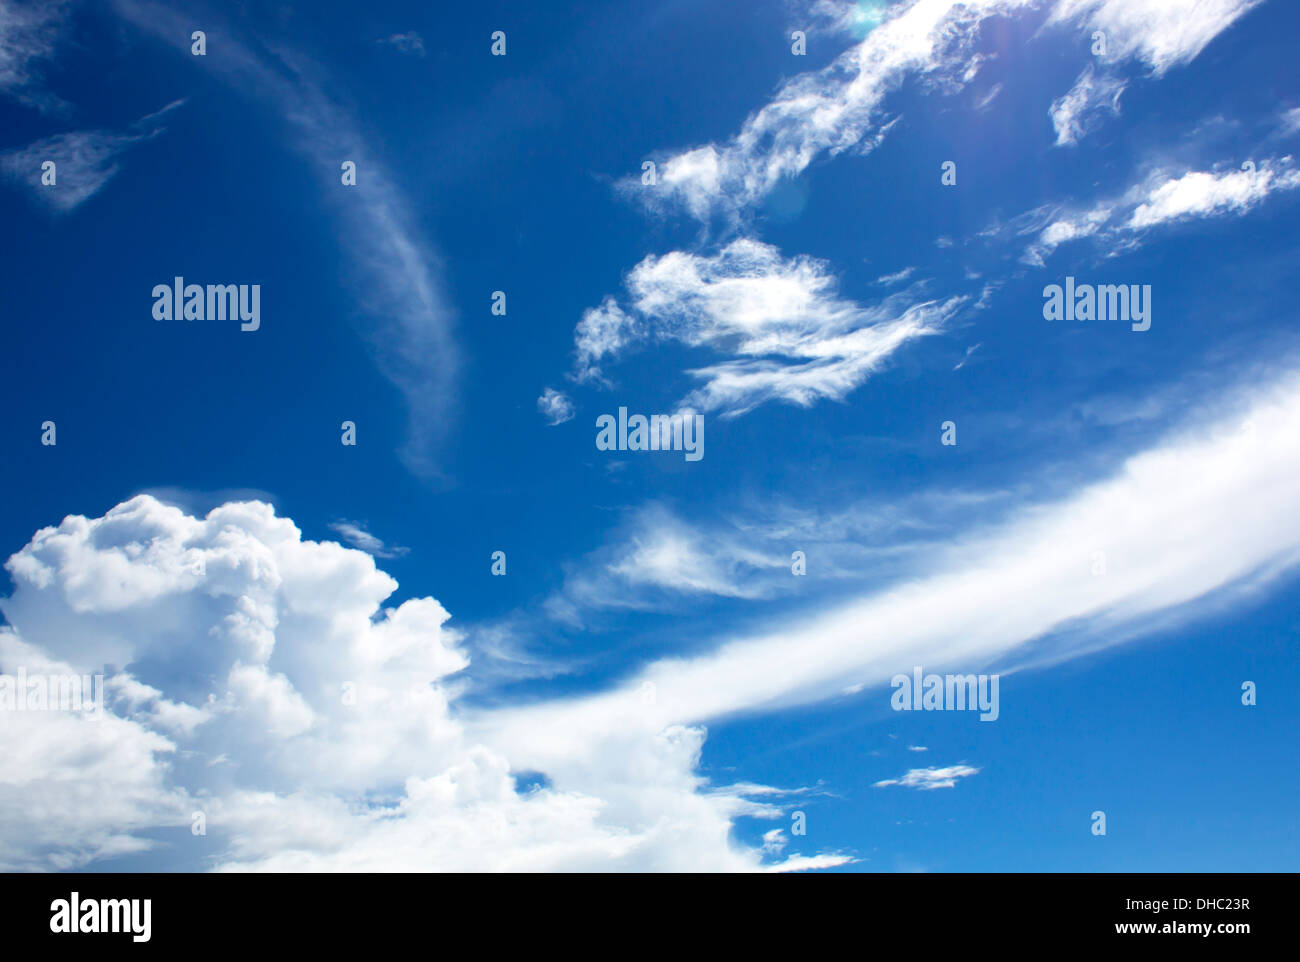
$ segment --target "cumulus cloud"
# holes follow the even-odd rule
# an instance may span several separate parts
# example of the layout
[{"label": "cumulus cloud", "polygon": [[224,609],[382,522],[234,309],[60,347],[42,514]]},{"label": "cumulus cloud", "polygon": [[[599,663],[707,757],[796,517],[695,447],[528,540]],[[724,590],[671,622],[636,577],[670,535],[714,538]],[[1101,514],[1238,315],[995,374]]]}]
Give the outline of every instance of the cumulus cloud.
[{"label": "cumulus cloud", "polygon": [[171,831],[188,833],[193,812],[205,813],[208,835],[200,867],[276,870],[760,869],[764,852],[737,845],[729,838],[734,818],[779,816],[781,807],[748,800],[743,791],[710,791],[695,771],[705,732],[694,725],[587,735],[574,742],[572,758],[587,760],[581,788],[557,773],[543,786],[522,793],[507,755],[469,731],[455,708],[468,658],[441,605],[427,597],[383,607],[397,585],[368,554],[329,542],[304,541],[295,525],[261,502],[226,503],[200,519],[141,495],[96,518],[73,516],[40,531],[6,565],[16,588],[0,605],[9,626],[0,630],[0,671],[104,672],[114,679],[101,721],[60,712],[12,712],[0,728],[0,744],[7,761],[0,775],[0,864],[7,868],[69,868],[148,849]]},{"label": "cumulus cloud", "polygon": [[971,776],[978,773],[981,769],[963,764],[946,767],[934,767],[919,769],[912,769],[899,778],[882,780],[874,783],[874,787],[898,786],[923,790],[930,790],[955,787],[957,779]]},{"label": "cumulus cloud", "polygon": [[547,387],[537,401],[538,409],[549,425],[554,426],[572,419],[575,413],[575,409],[571,400],[567,395],[552,388]]},{"label": "cumulus cloud", "polygon": [[625,307],[610,299],[585,315],[576,332],[578,379],[598,377],[593,361],[613,357],[638,340],[672,340],[731,356],[717,363],[687,372],[703,384],[680,400],[681,407],[736,416],[770,400],[808,407],[823,399],[841,399],[858,387],[908,341],[939,331],[961,301],[909,303],[899,296],[868,308],[838,296],[837,281],[824,262],[805,256],[784,259],[774,246],[741,237],[711,255],[675,251],[661,256],[648,255],[626,278],[627,298]]}]

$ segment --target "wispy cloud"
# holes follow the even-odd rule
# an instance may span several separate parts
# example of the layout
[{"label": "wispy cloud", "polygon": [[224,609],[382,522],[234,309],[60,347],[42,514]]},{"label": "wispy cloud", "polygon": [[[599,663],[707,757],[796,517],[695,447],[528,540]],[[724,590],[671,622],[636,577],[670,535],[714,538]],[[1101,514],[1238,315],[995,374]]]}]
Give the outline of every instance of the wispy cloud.
[{"label": "wispy cloud", "polygon": [[1156,170],[1118,199],[1099,201],[1091,209],[1068,211],[1045,209],[1027,215],[1030,223],[1047,221],[1021,258],[1027,263],[1042,265],[1044,258],[1064,243],[1095,235],[1101,241],[1139,243],[1141,232],[1170,223],[1186,220],[1247,213],[1272,194],[1296,189],[1300,184],[1300,173],[1290,155],[1262,161],[1245,169],[1176,172],[1166,169]]},{"label": "wispy cloud", "polygon": [[391,46],[402,53],[421,57],[425,57],[425,47],[422,37],[414,31],[396,33],[376,41],[376,43]]},{"label": "wispy cloud", "polygon": [[409,552],[408,548],[396,545],[389,545],[369,532],[359,523],[347,521],[340,521],[329,524],[330,529],[337,533],[352,546],[376,557],[391,558],[403,556]]},{"label": "wispy cloud", "polygon": [[661,256],[647,256],[626,278],[627,307],[611,299],[585,314],[575,334],[578,381],[601,378],[594,361],[610,359],[639,341],[676,340],[693,347],[705,347],[732,357],[687,373],[704,383],[679,402],[685,408],[737,416],[771,400],[808,407],[821,400],[844,398],[880,369],[892,354],[911,340],[939,331],[961,301],[911,303],[897,295],[869,308],[839,297],[836,280],[825,263],[809,257],[783,258],[774,246],[750,239],[736,239],[711,256],[677,251]]},{"label": "wispy cloud", "polygon": [[[109,182],[120,169],[123,156],[133,146],[158,136],[166,130],[156,122],[185,101],[176,101],[162,109],[146,116],[132,126],[132,131],[123,133],[101,130],[76,131],[52,136],[18,149],[0,154],[0,168],[9,178],[32,189],[34,198],[61,213],[69,212],[90,198]],[[43,184],[43,164],[48,161],[55,164],[53,185]]]},{"label": "wispy cloud", "polygon": [[1080,75],[1069,92],[1053,102],[1049,111],[1057,136],[1056,145],[1061,146],[1071,146],[1097,125],[1099,116],[1107,112],[1113,115],[1119,114],[1119,100],[1126,86],[1124,81],[1098,74],[1093,66],[1089,65]]},{"label": "wispy cloud", "polygon": [[910,278],[915,271],[915,267],[909,266],[895,273],[879,276],[875,283],[882,286],[893,286],[903,282]]},{"label": "wispy cloud", "polygon": [[17,0],[0,0],[0,92],[41,110],[56,110],[67,105],[47,88],[44,81],[43,64],[50,59],[63,34],[70,5],[66,0],[34,0],[28,3]]},{"label": "wispy cloud", "polygon": [[[381,160],[373,155],[349,111],[328,95],[316,68],[298,53],[252,41],[242,43],[233,29],[223,35],[221,53],[207,56],[207,67],[256,102],[269,105],[287,125],[290,142],[315,165],[342,221],[349,249],[356,258],[355,289],[379,367],[403,394],[408,409],[407,440],[400,453],[408,468],[425,478],[437,478],[442,472],[437,449],[451,427],[460,356],[453,334],[453,313],[443,296],[436,255],[411,224],[411,204]],[[115,10],[140,29],[181,50],[188,51],[191,19],[150,0],[114,0]],[[340,187],[340,164],[347,159],[357,163],[357,186]]]},{"label": "wispy cloud", "polygon": [[897,786],[922,790],[931,790],[956,787],[957,779],[973,776],[979,772],[979,768],[963,764],[953,766],[912,769],[898,778],[881,780],[874,783],[874,787],[882,787]]},{"label": "wispy cloud", "polygon": [[[968,669],[1030,655],[1046,661],[1131,639],[1159,616],[1165,625],[1196,615],[1209,598],[1228,604],[1232,588],[1253,589],[1300,563],[1300,502],[1292,480],[1300,470],[1300,381],[1289,375],[1248,395],[1218,400],[1216,417],[1203,415],[1127,462],[1110,477],[1082,486],[1055,502],[1027,505],[996,526],[957,536],[906,577],[855,600],[788,615],[748,635],[731,634],[708,654],[653,662],[610,693],[500,712],[490,721],[500,743],[541,769],[566,750],[567,732],[686,723],[841,696],[847,685],[883,686],[894,673],[919,663]],[[653,706],[638,705],[635,693],[648,683],[662,695]],[[1098,577],[1091,572],[1095,551],[1106,552],[1109,573]]]},{"label": "wispy cloud", "polygon": [[820,155],[873,147],[890,126],[881,109],[886,96],[911,74],[920,76],[930,83],[954,88],[972,80],[980,65],[973,51],[983,20],[1035,5],[1036,0],[917,0],[895,6],[860,42],[822,70],[800,74],[783,85],[771,101],[751,115],[736,135],[723,144],[707,144],[660,158],[657,186],[645,189],[638,178],[624,183],[624,190],[655,210],[675,206],[702,220],[719,213],[735,217],[767,195],[784,179],[799,175]]}]

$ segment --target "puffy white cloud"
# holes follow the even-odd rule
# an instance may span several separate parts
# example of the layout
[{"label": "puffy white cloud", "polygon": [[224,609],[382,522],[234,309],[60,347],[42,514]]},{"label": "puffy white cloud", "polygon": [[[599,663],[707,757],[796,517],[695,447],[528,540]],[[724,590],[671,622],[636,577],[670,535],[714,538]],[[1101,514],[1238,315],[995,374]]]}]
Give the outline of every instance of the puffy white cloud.
[{"label": "puffy white cloud", "polygon": [[207,816],[205,865],[231,869],[678,869],[749,870],[763,868],[763,851],[736,846],[729,834],[737,816],[771,817],[781,809],[748,801],[743,792],[712,792],[695,772],[704,733],[695,726],[584,734],[574,740],[570,771],[550,773],[550,785],[520,794],[508,755],[469,731],[454,707],[468,659],[443,607],[428,597],[382,607],[397,585],[368,554],[329,542],[304,541],[294,524],[260,502],[226,503],[200,518],[141,495],[96,518],[74,516],[41,531],[6,564],[16,589],[0,606],[11,627],[0,631],[0,669],[110,675],[108,703],[100,721],[64,712],[7,712],[0,720],[0,746],[8,762],[0,771],[0,864],[12,868],[71,868],[96,859],[146,850],[158,831],[188,832],[192,812]]},{"label": "puffy white cloud", "polygon": [[955,787],[957,779],[971,776],[980,772],[979,768],[963,764],[953,766],[912,769],[899,778],[882,780],[874,783],[874,787],[898,786],[923,790],[930,790]]}]

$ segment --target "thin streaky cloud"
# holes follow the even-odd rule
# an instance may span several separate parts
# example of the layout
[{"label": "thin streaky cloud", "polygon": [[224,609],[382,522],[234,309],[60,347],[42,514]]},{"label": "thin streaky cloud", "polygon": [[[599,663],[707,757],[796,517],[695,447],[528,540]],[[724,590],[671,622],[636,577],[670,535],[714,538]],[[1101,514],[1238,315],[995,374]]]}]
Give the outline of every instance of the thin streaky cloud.
[{"label": "thin streaky cloud", "polygon": [[[564,753],[564,732],[578,727],[609,731],[705,720],[837,697],[852,681],[875,686],[918,663],[974,670],[1002,658],[1066,625],[1084,626],[1101,641],[1121,636],[1117,629],[1159,612],[1194,611],[1195,603],[1225,589],[1271,579],[1300,562],[1300,505],[1292,480],[1300,470],[1300,381],[1288,376],[1246,399],[1222,399],[1219,419],[1172,434],[1168,440],[1130,458],[1114,476],[1084,486],[1056,503],[1024,507],[1015,520],[958,538],[934,556],[931,575],[920,574],[865,598],[812,613],[761,633],[727,639],[709,655],[650,664],[614,692],[498,713],[489,721],[500,744],[542,768]],[[631,710],[636,690],[648,681],[663,695],[655,706]],[[1094,550],[1105,550],[1112,563],[1108,577],[1092,577],[1089,570]],[[1010,610],[1000,600],[1011,595],[1024,601]]]},{"label": "thin streaky cloud", "polygon": [[1102,243],[1140,243],[1145,231],[1182,221],[1249,213],[1270,196],[1300,188],[1300,172],[1290,155],[1253,162],[1245,169],[1189,170],[1181,173],[1164,169],[1153,172],[1118,199],[1096,201],[1091,209],[1068,211],[1040,209],[1025,216],[1031,223],[1047,221],[1021,258],[1024,262],[1038,266],[1063,243],[1091,237]]},{"label": "thin streaky cloud", "polygon": [[[100,130],[76,131],[54,135],[18,149],[0,153],[0,168],[8,178],[31,189],[33,198],[59,213],[68,213],[98,193],[118,172],[127,152],[138,144],[154,139],[166,130],[156,123],[186,102],[179,99],[131,124],[131,133]],[[55,164],[53,185],[43,184],[43,164],[48,161]]]},{"label": "thin streaky cloud", "polygon": [[[444,297],[437,256],[410,224],[410,203],[380,160],[374,157],[348,111],[326,94],[315,66],[294,51],[246,43],[226,33],[219,53],[213,49],[205,59],[227,82],[251,98],[271,105],[288,127],[291,143],[318,168],[324,189],[334,196],[349,249],[356,253],[358,306],[368,322],[364,333],[373,346],[378,367],[401,392],[407,405],[407,439],[400,453],[409,470],[431,481],[445,476],[439,451],[452,422],[460,364],[459,351],[453,334],[454,314]],[[148,0],[114,0],[115,9],[129,22],[174,48],[188,52],[190,19]],[[357,163],[357,187],[340,188],[340,164],[345,159]],[[344,190],[361,192],[365,201],[343,194]]]},{"label": "thin streaky cloud", "polygon": [[344,520],[331,523],[329,527],[343,538],[351,546],[379,558],[391,558],[400,557],[409,553],[409,549],[403,546],[386,544],[383,540],[370,533],[361,524]]}]

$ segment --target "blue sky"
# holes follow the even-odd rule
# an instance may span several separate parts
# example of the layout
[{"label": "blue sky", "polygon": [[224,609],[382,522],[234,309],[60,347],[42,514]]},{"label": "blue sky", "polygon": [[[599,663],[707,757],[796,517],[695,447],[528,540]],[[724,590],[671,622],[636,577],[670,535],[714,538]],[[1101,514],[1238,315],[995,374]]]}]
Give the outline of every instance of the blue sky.
[{"label": "blue sky", "polygon": [[[1300,356],[1294,331],[1300,96],[1293,51],[1300,14],[1283,0],[1032,0],[602,4],[268,4],[0,3],[0,154],[6,477],[0,672],[105,674],[107,715],[0,714],[9,765],[0,777],[3,867],[101,869],[297,868],[939,871],[1252,871],[1296,868],[1297,564],[1300,559]],[[892,710],[890,678],[913,670],[999,675],[1000,714]],[[260,322],[154,320],[152,290],[179,275],[188,283],[260,285]],[[1045,320],[1044,288],[1067,279],[1150,290],[1150,329],[1122,320]],[[599,450],[597,419],[619,411],[703,418],[703,453]]]}]

